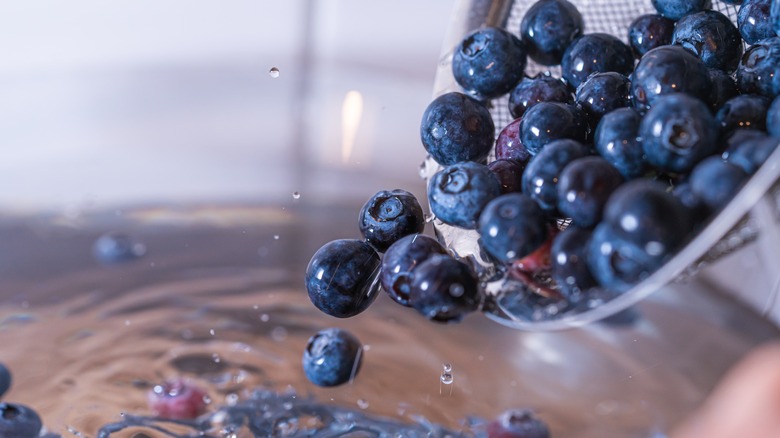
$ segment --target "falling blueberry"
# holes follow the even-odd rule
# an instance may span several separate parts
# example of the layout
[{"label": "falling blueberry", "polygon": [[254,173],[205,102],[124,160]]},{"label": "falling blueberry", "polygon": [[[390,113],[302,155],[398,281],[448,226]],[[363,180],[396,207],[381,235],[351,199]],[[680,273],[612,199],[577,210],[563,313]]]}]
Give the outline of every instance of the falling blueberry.
[{"label": "falling blueberry", "polygon": [[341,385],[353,379],[361,367],[363,350],[360,341],[353,335],[347,331],[335,328],[328,328],[320,331],[309,339],[305,348],[302,361],[303,369],[306,376],[311,382],[319,386],[330,387]]}]

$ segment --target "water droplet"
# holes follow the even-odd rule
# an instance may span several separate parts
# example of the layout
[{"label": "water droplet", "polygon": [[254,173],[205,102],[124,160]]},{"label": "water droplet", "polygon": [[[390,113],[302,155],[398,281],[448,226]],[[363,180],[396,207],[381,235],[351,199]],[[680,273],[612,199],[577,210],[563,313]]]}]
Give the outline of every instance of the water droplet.
[{"label": "water droplet", "polygon": [[452,374],[448,372],[443,372],[441,375],[440,379],[443,384],[448,385],[452,384],[454,380],[454,378]]},{"label": "water droplet", "polygon": [[272,331],[271,334],[271,338],[275,341],[279,342],[283,342],[286,339],[287,335],[287,331],[284,327],[280,326],[276,326]]},{"label": "water droplet", "polygon": [[460,284],[454,283],[450,286],[449,290],[449,294],[453,297],[460,297],[464,294],[465,288]]},{"label": "water droplet", "polygon": [[209,332],[211,336],[215,336],[215,331],[213,328],[209,330]]},{"label": "water droplet", "polygon": [[280,236],[278,235],[274,235],[273,238],[275,240],[279,240],[280,238]]},{"label": "water droplet", "polygon": [[442,365],[444,373],[445,372],[451,372],[452,370],[452,365],[449,363],[443,363]]},{"label": "water droplet", "polygon": [[276,67],[272,67],[269,71],[269,76],[272,78],[278,78],[280,74],[280,70]]},{"label": "water droplet", "polygon": [[361,409],[366,409],[369,407],[369,403],[367,400],[363,399],[358,399],[357,402],[358,407]]},{"label": "water droplet", "polygon": [[226,405],[230,406],[234,406],[238,403],[239,399],[239,398],[238,394],[234,393],[230,393],[225,396]]},{"label": "water droplet", "polygon": [[293,199],[297,200],[300,199],[301,195],[300,192],[296,191],[292,193]]},{"label": "water droplet", "polygon": [[270,316],[269,315],[264,313],[260,316],[260,320],[263,322],[268,322],[270,320]]},{"label": "water droplet", "polygon": [[212,359],[214,363],[220,363],[221,361],[221,360],[220,356],[216,353],[215,353],[213,354],[212,355]]}]

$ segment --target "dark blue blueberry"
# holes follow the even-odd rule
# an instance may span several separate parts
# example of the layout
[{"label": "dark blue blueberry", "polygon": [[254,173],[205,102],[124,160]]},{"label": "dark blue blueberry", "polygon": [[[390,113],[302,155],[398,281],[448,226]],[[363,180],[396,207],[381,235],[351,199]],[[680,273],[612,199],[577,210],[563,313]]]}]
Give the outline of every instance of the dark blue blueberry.
[{"label": "dark blue blueberry", "polygon": [[649,51],[657,47],[671,44],[673,34],[675,25],[674,21],[660,15],[654,14],[648,14],[637,17],[630,25],[628,32],[628,39],[636,57],[640,58]]},{"label": "dark blue blueberry", "polygon": [[586,146],[574,140],[559,140],[549,144],[530,161],[523,174],[522,186],[523,192],[534,200],[543,210],[553,213],[557,212],[557,191],[556,186],[561,173],[564,167],[575,159],[586,156],[589,152]]},{"label": "dark blue blueberry", "polygon": [[780,2],[776,1],[772,1],[770,12],[770,18],[772,25],[774,31],[777,36],[780,36]]},{"label": "dark blue blueberry", "polygon": [[548,75],[540,75],[533,78],[525,78],[514,88],[510,94],[508,105],[510,113],[514,118],[521,118],[527,110],[534,105],[541,102],[550,102],[573,103],[572,93],[569,89],[568,85],[561,80]]},{"label": "dark blue blueberry", "polygon": [[319,331],[309,339],[305,348],[302,361],[303,369],[306,376],[311,382],[319,386],[328,387],[337,386],[348,382],[355,377],[360,368],[362,361],[362,346],[358,339],[347,331],[335,328],[330,328]]},{"label": "dark blue blueberry", "polygon": [[605,72],[603,73],[596,73],[592,75],[583,83],[578,87],[576,95],[576,101],[586,116],[591,126],[595,127],[604,115],[616,109],[630,106],[631,86],[629,79],[625,76],[621,74],[613,72]]},{"label": "dark blue blueberry", "polygon": [[558,285],[562,293],[570,300],[579,298],[583,292],[597,285],[587,265],[587,250],[592,231],[587,229],[571,226],[554,237],[550,255],[552,264],[551,275]]},{"label": "dark blue blueberry", "polygon": [[771,37],[776,36],[770,17],[772,0],[745,0],[739,10],[737,17],[737,23],[742,37],[747,44],[754,44],[759,41]]},{"label": "dark blue blueberry", "polygon": [[496,140],[495,149],[496,159],[509,159],[518,161],[524,164],[530,160],[531,155],[523,145],[520,139],[520,128],[522,119],[516,119],[503,128]]},{"label": "dark blue blueberry", "polygon": [[641,58],[631,78],[632,82],[632,96],[634,100],[634,105],[641,110],[649,109],[657,99],[666,94],[685,93],[710,103],[712,99],[712,87],[709,71],[700,59],[687,50],[679,46],[662,46],[648,52]]},{"label": "dark blue blueberry", "polygon": [[522,176],[526,165],[516,160],[499,159],[488,164],[488,169],[496,175],[499,180],[501,187],[501,193],[503,194],[523,191],[522,190]]},{"label": "dark blue blueberry", "polygon": [[658,13],[672,20],[678,21],[686,15],[701,11],[710,8],[711,4],[710,0],[652,0],[652,3]]},{"label": "dark blue blueberry", "polygon": [[437,254],[446,255],[446,251],[436,239],[420,234],[416,234],[401,238],[388,249],[382,260],[380,278],[382,287],[394,301],[404,306],[410,307],[409,297],[413,273],[417,266],[430,257]]},{"label": "dark blue blueberry", "polygon": [[433,100],[426,109],[422,117],[421,130],[421,139],[426,150],[440,165],[449,165],[465,161],[484,161],[493,146],[495,132],[492,118],[488,110],[482,103],[462,93],[451,92],[442,95]]},{"label": "dark blue blueberry", "polygon": [[565,0],[539,0],[528,9],[522,19],[520,29],[520,36],[527,45],[530,57],[539,64],[546,65],[559,65],[564,52],[574,39],[583,34],[584,24],[581,14],[573,4]]},{"label": "dark blue blueberry", "polygon": [[480,302],[477,277],[468,265],[446,255],[433,255],[415,268],[409,300],[413,308],[428,319],[438,322],[457,322],[469,313],[478,309]]},{"label": "dark blue blueberry", "polygon": [[780,95],[780,37],[774,37],[760,41],[748,49],[743,56],[737,72],[737,84],[742,94],[760,94],[772,98]]},{"label": "dark blue blueberry", "polygon": [[775,98],[769,108],[767,115],[767,120],[766,124],[769,134],[775,137],[780,138],[780,95],[776,98]]},{"label": "dark blue blueberry", "polygon": [[632,108],[621,108],[606,114],[599,123],[595,133],[594,145],[597,152],[612,165],[628,180],[642,175],[646,168],[643,149],[639,139],[639,127],[642,117]]},{"label": "dark blue blueberry", "polygon": [[452,62],[452,69],[454,77],[458,83],[469,93],[480,99],[491,99],[507,93],[524,77],[524,71],[527,63],[525,47],[521,40],[505,30],[493,27],[487,27],[475,31],[465,37],[455,50]]},{"label": "dark blue blueberry", "polygon": [[709,209],[700,197],[695,194],[689,181],[678,184],[673,189],[672,194],[690,211],[692,220],[694,224],[699,224],[704,222],[708,218],[710,213]]},{"label": "dark blue blueberry", "polygon": [[746,136],[736,141],[732,140],[731,145],[724,155],[727,161],[739,167],[748,174],[754,174],[758,169],[776,149],[780,140],[776,137],[767,136],[763,132],[757,131],[749,131],[757,133],[754,135]]},{"label": "dark blue blueberry", "polygon": [[558,211],[564,216],[572,219],[572,223],[579,227],[593,227],[600,221],[604,207],[613,191],[623,183],[623,178],[619,171],[602,157],[596,156],[589,156],[576,159],[567,165],[562,171],[557,185],[558,203]]},{"label": "dark blue blueberry", "polygon": [[736,71],[743,52],[743,46],[739,31],[729,18],[720,12],[712,10],[708,10],[688,15],[679,20],[674,29],[673,43],[681,46],[690,51],[701,59],[706,66],[710,68],[723,70],[729,73]]},{"label": "dark blue blueberry", "polygon": [[368,243],[358,240],[342,239],[329,242],[320,248],[313,256],[306,269],[305,282],[309,297],[314,305],[326,314],[341,318],[351,317],[364,311],[377,297],[377,277],[380,264],[380,259],[376,251]]},{"label": "dark blue blueberry", "polygon": [[428,196],[430,208],[435,216],[444,223],[468,229],[476,228],[477,221],[484,206],[494,198],[500,195],[501,187],[499,180],[486,166],[471,161],[450,166],[435,174],[428,183]]},{"label": "dark blue blueberry", "polygon": [[547,239],[549,226],[546,214],[530,197],[520,193],[513,193],[500,196],[489,203],[485,208],[480,217],[478,230],[482,247],[494,258],[503,264],[507,264],[525,257],[541,246]]},{"label": "dark blue blueberry", "polygon": [[767,114],[770,102],[766,97],[757,95],[740,95],[726,102],[716,114],[716,118],[721,128],[722,134],[727,135],[737,129],[743,129],[747,128],[761,130],[765,130],[766,126]]},{"label": "dark blue blueberry", "polygon": [[592,73],[611,71],[627,75],[633,70],[634,60],[631,48],[616,37],[603,33],[593,33],[584,35],[575,40],[565,51],[561,64],[562,77],[574,88],[579,87]]},{"label": "dark blue blueberry", "polygon": [[712,83],[711,103],[711,107],[716,111],[728,100],[739,95],[739,91],[735,79],[730,75],[719,69],[710,69],[710,79]]},{"label": "dark blue blueberry", "polygon": [[379,251],[383,252],[396,241],[404,236],[422,232],[425,224],[423,210],[414,195],[404,190],[397,189],[392,191],[380,191],[370,198],[362,208],[359,218],[359,229],[366,240]]},{"label": "dark blue blueberry", "polygon": [[686,239],[693,225],[691,213],[679,200],[667,191],[667,185],[660,182],[644,179],[636,179],[623,184],[611,196],[605,208],[602,223],[608,225],[615,233],[642,248],[652,256],[667,255],[676,250]]},{"label": "dark blue blueberry", "polygon": [[493,421],[489,422],[486,428],[487,438],[550,438],[550,433],[546,424],[531,411],[526,409],[515,409],[506,411]]},{"label": "dark blue blueberry", "polygon": [[590,271],[602,287],[618,292],[624,292],[648,277],[665,263],[668,255],[659,250],[658,254],[650,253],[639,244],[619,235],[609,224],[601,223],[596,227],[588,244],[586,260]]},{"label": "dark blue blueberry", "polygon": [[645,155],[649,164],[662,171],[675,172],[687,172],[698,162],[717,151],[718,145],[718,129],[715,119],[705,104],[696,98],[680,93],[676,93],[661,97],[645,116],[640,125],[640,134]]},{"label": "dark blue blueberry", "polygon": [[31,408],[21,404],[7,403],[0,403],[0,437],[17,438],[37,438],[43,425],[39,415]]},{"label": "dark blue blueberry", "polygon": [[749,176],[741,167],[726,161],[717,156],[712,156],[697,164],[691,172],[689,179],[693,193],[712,211],[717,211],[726,205],[736,193]]},{"label": "dark blue blueberry", "polygon": [[95,258],[102,263],[107,264],[113,264],[131,261],[141,257],[145,254],[146,248],[144,244],[127,234],[119,232],[110,232],[100,236],[93,244],[92,251]]},{"label": "dark blue blueberry", "polygon": [[12,382],[12,376],[8,368],[4,364],[0,363],[0,398],[9,390]]},{"label": "dark blue blueberry", "polygon": [[565,104],[554,102],[541,102],[530,108],[523,117],[520,129],[521,141],[525,148],[532,156],[537,154],[549,143],[555,140],[564,139],[584,140],[585,132],[583,122],[571,108]]}]

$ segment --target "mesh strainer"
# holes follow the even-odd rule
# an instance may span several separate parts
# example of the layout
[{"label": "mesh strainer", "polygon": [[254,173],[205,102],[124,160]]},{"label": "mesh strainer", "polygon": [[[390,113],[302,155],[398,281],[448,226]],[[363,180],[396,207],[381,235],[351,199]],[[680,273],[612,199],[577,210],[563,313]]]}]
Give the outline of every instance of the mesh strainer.
[{"label": "mesh strainer", "polygon": [[[526,298],[527,290],[516,283],[501,277],[479,249],[476,232],[453,227],[434,219],[434,226],[437,236],[456,255],[472,262],[482,279],[489,299],[484,312],[494,320],[515,328],[529,330],[554,330],[583,325],[618,313],[672,282],[687,281],[693,277],[714,279],[712,287],[724,286],[724,290],[734,294],[757,311],[780,322],[780,304],[776,301],[780,288],[780,159],[779,148],[749,181],[726,208],[715,218],[669,262],[654,274],[628,292],[616,296],[604,295],[579,308],[568,309],[543,302],[529,306]],[[451,61],[453,50],[466,34],[484,25],[504,27],[517,36],[524,13],[537,0],[460,0],[455,7],[452,22],[445,39],[434,86],[434,97],[449,91],[462,91],[452,76]],[[570,0],[583,15],[586,33],[605,32],[627,41],[628,26],[638,15],[656,12],[650,0]],[[508,96],[491,101],[491,111],[496,127],[496,134],[513,119],[507,108]],[[549,71],[553,76],[560,77],[560,68],[537,65],[530,58],[526,73],[530,75]],[[738,8],[718,0],[714,0],[712,7],[735,21]],[[429,157],[421,166],[421,176],[428,179],[441,168]]]}]

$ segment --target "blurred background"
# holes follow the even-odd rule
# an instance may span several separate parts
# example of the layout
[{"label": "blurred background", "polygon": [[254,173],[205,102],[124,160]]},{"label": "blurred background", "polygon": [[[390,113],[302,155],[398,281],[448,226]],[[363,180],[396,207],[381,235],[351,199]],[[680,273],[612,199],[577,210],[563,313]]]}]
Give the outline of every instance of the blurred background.
[{"label": "blurred background", "polygon": [[411,1],[307,0],[262,1],[148,0],[77,0],[66,2],[44,0],[33,2],[0,2],[0,203],[5,212],[26,212],[115,208],[123,205],[222,202],[290,201],[296,191],[303,201],[323,203],[354,198],[364,200],[379,189],[404,188],[424,199],[425,191],[417,169],[425,155],[419,139],[419,119],[431,97],[435,71],[454,0]]}]

